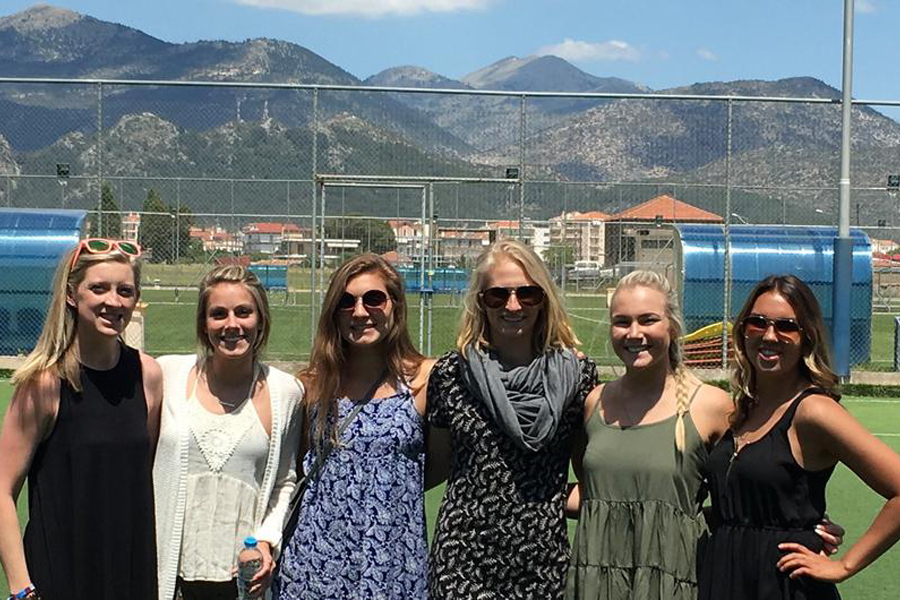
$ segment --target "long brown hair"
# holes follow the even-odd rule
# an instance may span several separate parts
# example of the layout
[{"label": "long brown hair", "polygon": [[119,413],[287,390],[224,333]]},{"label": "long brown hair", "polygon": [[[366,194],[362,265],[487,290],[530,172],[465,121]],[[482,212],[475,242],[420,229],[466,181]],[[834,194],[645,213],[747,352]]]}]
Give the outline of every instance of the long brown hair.
[{"label": "long brown hair", "polygon": [[46,371],[66,381],[73,390],[81,392],[80,374],[81,369],[78,345],[74,343],[77,335],[77,308],[70,305],[67,300],[84,280],[88,269],[94,265],[106,262],[119,262],[131,266],[135,282],[136,301],[140,295],[141,265],[139,259],[125,254],[114,247],[108,252],[102,253],[80,252],[74,266],[72,262],[79,245],[62,256],[55,273],[52,286],[52,294],[43,328],[35,347],[12,376],[12,384],[17,385],[32,381]]},{"label": "long brown hair", "polygon": [[407,307],[403,279],[391,265],[378,255],[371,253],[365,253],[348,259],[333,274],[325,294],[309,364],[298,376],[305,383],[308,414],[316,420],[315,435],[316,443],[321,445],[327,437],[336,443],[337,396],[345,381],[352,378],[353,374],[346,372],[347,343],[341,335],[337,322],[337,305],[350,280],[363,273],[377,273],[382,279],[389,295],[393,306],[387,334],[382,342],[385,365],[390,376],[398,381],[409,381],[415,374],[424,357],[413,346],[407,327]]},{"label": "long brown hair", "polygon": [[505,258],[515,261],[523,270],[544,292],[544,300],[532,336],[533,352],[543,353],[550,349],[571,349],[580,344],[572,328],[560,293],[543,261],[528,245],[511,238],[506,238],[493,243],[478,257],[463,304],[464,310],[457,339],[457,348],[464,357],[468,345],[474,343],[490,348],[490,332],[485,313],[480,301],[480,294],[486,287],[488,274],[500,259]]},{"label": "long brown hair", "polygon": [[810,288],[800,279],[793,275],[771,275],[762,280],[754,287],[736,318],[733,334],[733,343],[735,358],[735,366],[732,373],[732,391],[735,408],[731,418],[733,428],[739,427],[745,421],[756,402],[756,373],[746,354],[743,321],[750,314],[757,299],[765,293],[772,291],[784,297],[795,311],[797,321],[801,327],[802,360],[798,364],[801,374],[813,385],[822,389],[827,394],[839,398],[839,377],[832,371],[827,336],[819,303]]}]

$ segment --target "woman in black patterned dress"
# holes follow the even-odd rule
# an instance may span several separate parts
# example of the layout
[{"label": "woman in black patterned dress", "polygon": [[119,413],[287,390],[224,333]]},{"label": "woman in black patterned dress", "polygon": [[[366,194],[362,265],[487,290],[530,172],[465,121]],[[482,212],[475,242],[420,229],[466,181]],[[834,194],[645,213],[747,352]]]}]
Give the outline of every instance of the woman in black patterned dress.
[{"label": "woman in black patterned dress", "polygon": [[450,438],[450,471],[430,553],[429,588],[431,600],[452,599],[562,599],[569,556],[565,506],[572,435],[580,425],[584,399],[596,382],[596,367],[589,359],[579,359],[572,348],[578,343],[551,278],[541,259],[527,245],[509,239],[494,243],[478,259],[466,299],[456,351],[443,355],[429,377],[427,415],[430,426],[446,430]]}]

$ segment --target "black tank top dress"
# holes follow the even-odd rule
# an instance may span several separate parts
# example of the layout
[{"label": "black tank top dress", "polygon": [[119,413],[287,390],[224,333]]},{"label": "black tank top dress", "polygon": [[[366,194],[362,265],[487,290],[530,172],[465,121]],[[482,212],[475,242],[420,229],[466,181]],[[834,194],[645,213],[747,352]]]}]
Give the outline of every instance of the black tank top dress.
[{"label": "black tank top dress", "polygon": [[825,514],[825,487],[835,467],[812,472],[802,468],[793,457],[788,438],[788,431],[798,406],[806,396],[823,391],[812,387],[800,393],[772,429],[757,441],[744,446],[735,457],[733,433],[729,431],[710,453],[707,465],[713,511],[712,534],[701,557],[700,572],[700,600],[832,600],[840,598],[835,585],[804,577],[794,580],[778,570],[777,562],[784,553],[777,548],[781,542],[799,542],[816,553],[823,549],[823,541],[813,530]]},{"label": "black tank top dress", "polygon": [[24,536],[26,561],[32,581],[44,600],[155,600],[158,595],[151,469],[150,442],[147,430],[147,412],[139,353],[123,345],[119,362],[111,370],[97,371],[82,366],[81,381],[84,392],[76,393],[62,381],[58,413],[51,435],[38,446],[28,474],[29,519]]}]

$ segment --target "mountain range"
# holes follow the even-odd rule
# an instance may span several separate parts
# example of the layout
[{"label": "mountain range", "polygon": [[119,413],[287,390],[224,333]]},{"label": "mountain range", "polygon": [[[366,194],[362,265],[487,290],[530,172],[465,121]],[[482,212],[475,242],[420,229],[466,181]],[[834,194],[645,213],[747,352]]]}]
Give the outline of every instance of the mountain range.
[{"label": "mountain range", "polygon": [[[594,76],[555,56],[507,57],[457,80],[414,66],[394,67],[362,80],[300,45],[271,39],[169,43],[128,27],[47,5],[39,5],[0,19],[0,76],[81,79],[169,80],[189,82],[244,82],[445,89],[469,92],[452,94],[319,90],[317,99],[318,171],[349,174],[466,177],[502,176],[503,167],[519,164],[521,101],[517,96],[476,95],[481,90],[647,94],[652,90],[638,82]],[[833,102],[818,105],[765,102],[733,102],[731,157],[726,161],[728,110],[724,101],[550,97],[528,98],[525,103],[527,175],[532,178],[563,181],[682,185],[681,197],[689,201],[693,184],[723,184],[726,168],[733,184],[744,187],[747,197],[790,204],[798,219],[811,218],[813,209],[833,200],[834,192],[815,188],[835,187],[840,139],[839,91],[812,77],[796,77],[782,80],[699,83],[655,92],[659,95],[694,95],[825,98]],[[0,174],[48,174],[62,156],[71,163],[73,174],[91,173],[101,152],[106,175],[130,175],[272,179],[308,178],[312,172],[311,139],[313,92],[305,90],[191,86],[186,87],[103,85],[102,116],[97,111],[98,85],[26,84],[0,83]],[[874,110],[858,106],[854,110],[854,184],[877,187],[895,167],[900,141],[900,125]],[[529,215],[539,219],[558,213],[562,201],[551,195],[529,200]],[[582,194],[585,209],[610,210],[610,194]],[[886,209],[887,195],[872,194],[862,214],[871,218]],[[104,146],[97,147],[98,122],[103,124]]]}]

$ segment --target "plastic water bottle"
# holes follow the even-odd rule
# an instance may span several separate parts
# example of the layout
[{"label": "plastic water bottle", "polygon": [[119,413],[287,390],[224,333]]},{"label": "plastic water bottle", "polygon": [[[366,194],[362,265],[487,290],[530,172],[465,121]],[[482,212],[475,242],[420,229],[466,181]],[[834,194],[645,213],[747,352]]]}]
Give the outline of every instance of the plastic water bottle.
[{"label": "plastic water bottle", "polygon": [[252,536],[248,536],[244,541],[244,547],[238,555],[238,571],[237,576],[238,600],[250,600],[251,598],[249,591],[252,579],[262,566],[263,558],[262,554],[257,546],[258,543],[256,538]]}]

